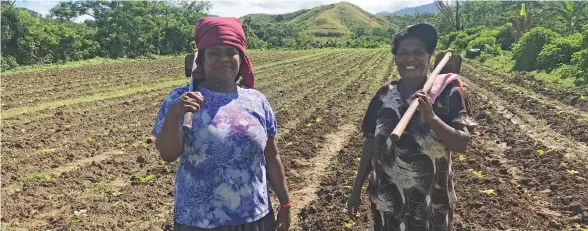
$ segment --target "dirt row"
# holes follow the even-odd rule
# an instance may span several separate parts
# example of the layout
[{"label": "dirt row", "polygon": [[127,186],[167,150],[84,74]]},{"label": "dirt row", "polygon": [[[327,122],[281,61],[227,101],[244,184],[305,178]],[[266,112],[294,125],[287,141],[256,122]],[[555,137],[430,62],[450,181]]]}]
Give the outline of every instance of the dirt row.
[{"label": "dirt row", "polygon": [[[48,222],[50,227],[62,227],[68,225],[87,229],[93,225],[86,219],[92,219],[98,227],[140,227],[139,222],[146,227],[159,227],[169,219],[172,198],[170,195],[175,164],[162,165],[153,149],[153,145],[142,141],[133,146],[127,146],[124,152],[101,161],[96,161],[89,166],[80,168],[74,171],[65,171],[61,176],[48,180],[38,179],[24,184],[22,190],[11,194],[3,203],[4,208],[10,207],[15,213],[4,215],[11,220],[18,223],[29,221],[32,227],[45,227],[43,222]],[[139,136],[149,132],[152,125],[152,121],[148,121],[133,130],[140,129],[135,135],[136,140],[140,140]],[[134,175],[143,176],[154,175],[153,179],[141,184],[134,185],[135,179],[127,179]],[[75,211],[87,210],[88,218],[84,215],[76,216]],[[108,215],[113,214],[126,214],[122,219],[116,219]],[[153,198],[153,204],[145,205],[145,198]],[[158,104],[147,109],[156,111]],[[49,193],[44,195],[51,195],[41,197],[41,190]],[[149,210],[161,211],[153,213],[144,213]],[[114,106],[111,111],[121,110]],[[341,69],[334,66],[333,69]]]},{"label": "dirt row", "polygon": [[[508,229],[531,230],[575,230],[588,225],[588,215],[587,172],[570,174],[567,170],[582,169],[585,163],[571,161],[564,158],[565,154],[560,151],[550,151],[540,157],[537,150],[549,150],[540,142],[536,143],[526,135],[524,131],[514,124],[492,105],[487,98],[470,91],[474,111],[480,125],[473,135],[471,144],[467,152],[453,156],[454,162],[456,191],[458,198],[454,221],[456,230]],[[321,189],[317,194],[319,198],[305,208],[300,215],[307,230],[367,230],[371,222],[369,203],[365,190],[362,196],[361,218],[356,224],[350,222],[345,211],[347,198],[350,194],[358,163],[357,158],[361,156],[361,133],[356,131],[343,151],[340,152],[329,168],[330,174],[321,179]],[[477,177],[472,171],[481,171],[482,177]],[[356,124],[361,124],[359,119]]]},{"label": "dirt row", "polygon": [[574,140],[588,144],[588,133],[584,132],[588,130],[588,118],[583,111],[577,109],[564,111],[555,103],[548,103],[533,97],[526,93],[503,84],[500,84],[486,78],[480,77],[484,75],[479,72],[467,70],[462,73],[467,78],[472,80],[477,83],[485,86],[485,88],[500,96],[501,98],[511,102],[514,106],[526,111],[533,116],[539,119],[546,121],[552,129],[562,134],[573,138]]},{"label": "dirt row", "polygon": [[[107,110],[89,110],[77,111],[90,105],[79,105],[75,107],[49,111],[52,116],[45,119],[26,124],[10,126],[3,130],[4,134],[8,135],[5,145],[7,149],[5,157],[5,163],[15,167],[7,167],[2,170],[8,178],[4,183],[9,184],[25,172],[37,172],[63,165],[70,162],[85,158],[90,158],[113,148],[120,149],[125,145],[133,141],[134,137],[127,137],[131,140],[123,139],[112,139],[112,137],[119,137],[127,134],[130,128],[142,126],[138,122],[143,116],[140,110],[145,102],[151,102],[149,110],[153,109],[157,110],[161,102],[158,98],[165,97],[166,92],[162,91],[147,97],[136,97],[132,99],[122,98],[107,106],[124,109],[115,111]],[[289,90],[289,85],[280,85],[273,88],[279,91]],[[313,74],[313,68],[297,72],[302,75]],[[293,87],[304,86],[304,82],[299,82],[298,85],[292,85]],[[16,167],[24,163],[28,163],[25,167]],[[353,58],[347,58],[347,62],[351,62]],[[327,78],[320,78],[316,80],[324,80]],[[141,140],[147,140],[144,136]],[[273,98],[273,94],[268,96]],[[35,150],[32,154],[31,149]]]},{"label": "dirt row", "polygon": [[482,73],[485,73],[485,77],[499,83],[504,83],[510,85],[514,85],[519,86],[527,90],[551,99],[554,99],[565,104],[579,108],[588,112],[588,89],[576,87],[566,87],[535,79],[532,74],[525,72],[506,73],[498,71],[478,62],[470,60],[465,60],[464,69],[469,71],[472,70],[476,70]]},{"label": "dirt row", "polygon": [[[137,63],[137,65],[143,65],[142,68],[130,65],[128,72],[120,72],[116,74],[110,73],[110,69],[98,70],[94,72],[87,72],[77,73],[78,69],[73,69],[69,72],[60,74],[58,78],[52,77],[61,81],[53,82],[40,82],[27,87],[22,87],[16,86],[17,91],[13,92],[9,90],[2,96],[7,100],[3,102],[2,109],[5,110],[30,105],[34,105],[42,102],[73,98],[108,91],[122,91],[129,88],[147,85],[169,80],[176,79],[180,76],[183,76],[183,72],[180,72],[183,66],[169,66],[167,59],[163,59],[161,63],[154,64],[146,63],[148,64]],[[289,68],[301,63],[297,57],[291,57],[288,59],[280,59],[263,66],[256,70],[256,74],[263,76],[263,72],[279,73],[278,70],[284,70],[281,68]],[[341,55],[341,51],[320,53],[312,53],[302,62],[312,62],[333,55]],[[184,63],[179,59],[174,59],[176,65]],[[22,79],[17,82],[22,84],[27,79]],[[64,79],[71,80],[63,84]],[[14,80],[13,76],[7,80]],[[10,87],[8,82],[8,89],[14,89]],[[152,68],[157,65],[157,69]]]}]

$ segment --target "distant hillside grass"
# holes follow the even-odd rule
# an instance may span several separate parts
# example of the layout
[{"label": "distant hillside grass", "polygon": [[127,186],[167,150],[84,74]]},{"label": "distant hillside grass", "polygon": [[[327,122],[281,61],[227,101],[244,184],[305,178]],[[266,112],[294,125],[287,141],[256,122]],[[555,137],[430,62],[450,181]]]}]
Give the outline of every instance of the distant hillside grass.
[{"label": "distant hillside grass", "polygon": [[299,33],[303,33],[311,35],[316,38],[320,38],[324,39],[331,38],[339,38],[348,37],[354,35],[357,28],[377,28],[388,27],[391,25],[384,16],[376,15],[370,13],[352,4],[343,2],[341,3],[325,5],[309,9],[300,10],[292,13],[275,15],[263,14],[252,14],[241,17],[241,21],[248,17],[251,21],[257,24],[289,24],[299,29]]}]

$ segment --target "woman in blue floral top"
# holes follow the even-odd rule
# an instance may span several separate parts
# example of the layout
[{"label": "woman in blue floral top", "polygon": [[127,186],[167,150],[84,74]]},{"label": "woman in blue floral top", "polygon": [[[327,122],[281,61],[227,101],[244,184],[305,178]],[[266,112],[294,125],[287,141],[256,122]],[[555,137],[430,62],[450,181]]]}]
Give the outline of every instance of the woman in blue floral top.
[{"label": "woman in blue floral top", "polygon": [[[187,86],[173,89],[162,104],[152,133],[157,137],[156,145],[162,159],[171,163],[181,156],[175,180],[174,230],[240,230],[247,231],[288,230],[290,218],[290,205],[287,187],[282,164],[274,140],[277,130],[277,123],[270,104],[265,96],[254,88],[253,71],[249,59],[245,53],[246,41],[240,22],[235,18],[214,17],[200,19],[196,29],[195,39],[199,51],[196,60],[196,67],[191,76],[199,81],[198,87],[191,93]],[[271,207],[267,181],[268,179],[281,204],[276,221]],[[182,135],[183,114],[188,111],[193,112],[192,130]],[[242,76],[241,85],[237,85],[236,80]]]}]

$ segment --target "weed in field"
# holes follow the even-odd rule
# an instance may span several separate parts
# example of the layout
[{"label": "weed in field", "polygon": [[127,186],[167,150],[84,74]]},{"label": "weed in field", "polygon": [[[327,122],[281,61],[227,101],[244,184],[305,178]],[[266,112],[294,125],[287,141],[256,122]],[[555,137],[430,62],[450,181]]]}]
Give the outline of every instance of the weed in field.
[{"label": "weed in field", "polygon": [[144,177],[139,176],[135,176],[136,179],[139,179],[140,182],[143,183],[149,182],[154,176],[152,175],[148,175]]},{"label": "weed in field", "polygon": [[538,155],[541,156],[548,153],[552,152],[552,149],[550,149],[546,151],[545,151],[541,149],[540,149],[538,150],[537,151]]},{"label": "weed in field", "polygon": [[566,169],[567,174],[572,175],[580,173],[579,172],[575,170],[572,170],[568,169],[567,171]]},{"label": "weed in field", "polygon": [[33,172],[29,173],[25,173],[23,177],[23,180],[26,181],[33,181],[40,180],[44,179],[48,181],[49,180],[51,179],[51,176],[47,174],[38,172]]},{"label": "weed in field", "polygon": [[355,224],[355,222],[353,220],[349,219],[345,224],[344,226],[347,228],[352,228]]},{"label": "weed in field", "polygon": [[83,184],[86,189],[87,190],[93,193],[100,194],[105,194],[109,191],[110,191],[109,185],[105,182],[104,181],[100,181],[95,183],[93,183],[89,181],[84,181]]},{"label": "weed in field", "polygon": [[87,214],[87,210],[81,210],[77,211],[74,211],[74,216],[78,219],[82,217],[86,217],[87,216],[86,212]]},{"label": "weed in field", "polygon": [[309,123],[305,126],[310,127],[314,124],[310,123]]},{"label": "weed in field", "polygon": [[472,171],[472,174],[476,177],[481,179],[485,177],[484,176],[482,172],[483,171]]},{"label": "weed in field", "polygon": [[114,191],[113,193],[112,191],[112,195],[115,197],[117,197],[123,194],[123,193],[118,191]]},{"label": "weed in field", "polygon": [[538,140],[534,140],[534,146],[536,146],[540,143],[539,142]]},{"label": "weed in field", "polygon": [[356,170],[353,171],[355,176],[356,175],[358,174],[358,171]]},{"label": "weed in field", "polygon": [[579,118],[577,120],[578,124],[579,123],[583,122],[583,119]]},{"label": "weed in field", "polygon": [[317,122],[315,123],[320,123],[322,121],[322,117],[318,117],[315,121]]},{"label": "weed in field", "polygon": [[497,195],[495,191],[496,190],[490,189],[485,189],[487,190],[483,190],[479,191],[487,195]]},{"label": "weed in field", "polygon": [[582,100],[586,100],[586,97],[582,95],[581,95],[579,99]]},{"label": "weed in field", "polygon": [[355,159],[358,161],[361,161],[361,158],[359,157]]},{"label": "weed in field", "polygon": [[463,154],[459,154],[457,158],[457,160],[461,162],[465,160],[465,156],[464,158]]}]

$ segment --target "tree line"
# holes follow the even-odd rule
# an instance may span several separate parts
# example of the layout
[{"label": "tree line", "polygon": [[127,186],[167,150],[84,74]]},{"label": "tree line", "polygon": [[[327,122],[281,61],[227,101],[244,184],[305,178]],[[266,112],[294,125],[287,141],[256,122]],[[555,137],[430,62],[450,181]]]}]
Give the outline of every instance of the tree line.
[{"label": "tree line", "polygon": [[[352,34],[343,34],[339,31],[315,31],[311,33],[301,33],[306,29],[304,23],[288,23],[288,18],[297,15],[287,14],[276,17],[277,23],[243,17],[242,23],[248,39],[248,46],[252,49],[302,49],[336,47],[357,48],[389,47],[392,34],[408,25],[421,22],[431,23],[440,33],[440,49],[456,49],[465,53],[473,48],[482,49],[480,54],[468,53],[469,57],[483,61],[494,56],[510,55],[515,63],[513,69],[529,71],[536,70],[553,71],[570,76],[584,76],[585,65],[586,31],[582,26],[588,24],[588,3],[580,1],[460,1],[436,1],[440,13],[405,15],[383,14],[389,23],[381,27],[363,27],[358,23],[348,19],[341,19]],[[97,57],[116,58],[124,57],[131,58],[146,56],[191,53],[195,46],[193,41],[194,25],[198,19],[207,15],[212,6],[208,1],[176,2],[164,1],[110,1],[100,0],[61,2],[50,10],[50,14],[44,17],[35,12],[13,6],[15,2],[2,0],[1,5],[2,41],[2,71],[21,65],[29,65],[83,60]],[[80,23],[71,21],[84,14],[93,18]],[[544,49],[535,48],[539,45],[548,47]]]},{"label": "tree line", "polygon": [[[114,1],[94,0],[90,1],[61,2],[51,9],[48,17],[42,17],[37,13],[26,9],[15,7],[14,1],[1,1],[1,29],[2,71],[22,65],[45,64],[89,59],[97,57],[117,58],[124,57],[131,58],[154,55],[166,55],[193,52],[195,46],[194,41],[194,25],[198,19],[206,15],[211,6],[209,2],[196,2],[130,1]],[[71,20],[84,15],[88,15],[93,18],[82,23],[75,23]]]}]

